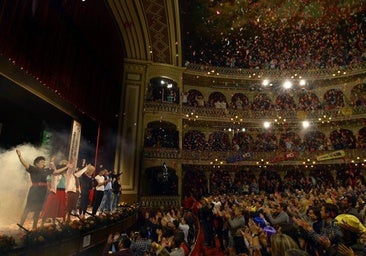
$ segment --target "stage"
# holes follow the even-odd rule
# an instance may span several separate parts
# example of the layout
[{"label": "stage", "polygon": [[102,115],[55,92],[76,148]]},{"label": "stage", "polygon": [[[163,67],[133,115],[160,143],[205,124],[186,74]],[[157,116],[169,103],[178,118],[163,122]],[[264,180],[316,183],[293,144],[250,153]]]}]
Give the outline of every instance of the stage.
[{"label": "stage", "polygon": [[0,231],[0,255],[24,255],[28,256],[37,255],[63,256],[70,255],[90,255],[90,251],[99,251],[110,233],[119,232],[119,233],[126,232],[136,223],[138,216],[138,209],[131,207],[120,207],[118,211],[112,214],[96,216],[90,216],[83,220],[74,215],[69,223],[62,223],[61,220],[56,221],[55,225],[50,222],[45,224],[43,227],[39,227],[35,230],[31,230],[33,220],[29,217],[23,227],[16,223],[4,226],[2,225]]}]

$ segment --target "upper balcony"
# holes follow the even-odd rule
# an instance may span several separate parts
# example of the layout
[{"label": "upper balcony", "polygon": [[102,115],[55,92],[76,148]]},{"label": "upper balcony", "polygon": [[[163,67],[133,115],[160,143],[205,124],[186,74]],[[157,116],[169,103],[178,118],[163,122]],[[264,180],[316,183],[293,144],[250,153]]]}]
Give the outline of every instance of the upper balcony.
[{"label": "upper balcony", "polygon": [[349,68],[320,69],[308,70],[290,70],[268,69],[245,69],[239,68],[219,67],[197,64],[190,64],[186,66],[186,69],[183,75],[183,79],[186,84],[201,86],[220,87],[246,89],[250,89],[249,85],[264,79],[276,80],[289,79],[306,79],[310,81],[316,81],[325,85],[336,80],[352,80],[366,76],[366,62]]},{"label": "upper balcony", "polygon": [[262,111],[242,110],[228,108],[226,109],[218,109],[210,107],[194,107],[169,103],[153,102],[145,102],[144,107],[145,113],[157,113],[166,112],[171,114],[175,114],[182,119],[192,120],[215,121],[232,122],[239,119],[243,119],[247,122],[254,122],[269,118],[274,119],[279,117],[287,119],[287,122],[295,121],[306,118],[309,120],[315,119],[317,120],[326,118],[328,120],[337,121],[341,121],[345,119],[352,119],[365,118],[366,106],[348,107],[329,110],[296,111],[292,110],[266,110]]}]

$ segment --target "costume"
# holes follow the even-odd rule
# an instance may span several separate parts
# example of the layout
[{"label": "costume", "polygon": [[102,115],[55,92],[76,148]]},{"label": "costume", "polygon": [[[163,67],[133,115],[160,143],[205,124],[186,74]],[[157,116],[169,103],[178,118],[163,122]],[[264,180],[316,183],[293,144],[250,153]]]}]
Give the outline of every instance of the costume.
[{"label": "costume", "polygon": [[44,203],[47,191],[47,176],[53,173],[53,169],[40,169],[34,166],[30,165],[26,171],[30,174],[30,178],[32,183],[32,185],[29,190],[25,207],[21,218],[20,225],[23,225],[27,216],[28,212],[34,212],[34,220],[33,225],[34,229],[37,225],[37,222]]},{"label": "costume", "polygon": [[59,174],[55,175],[50,175],[51,185],[50,192],[45,203],[41,213],[41,217],[44,221],[45,218],[51,218],[55,219],[57,217],[65,217],[66,212],[66,208],[65,185],[65,178],[62,174]]},{"label": "costume", "polygon": [[79,214],[83,216],[86,212],[87,208],[89,204],[89,194],[91,189],[93,188],[92,183],[92,178],[83,173],[80,177],[79,179],[81,192],[80,195],[80,196]]},{"label": "costume", "polygon": [[111,205],[112,191],[112,187],[111,176],[109,175],[104,178],[110,180],[106,185],[105,183],[104,190],[104,195],[101,203],[99,207],[99,211],[109,213],[111,210]]},{"label": "costume", "polygon": [[119,181],[119,180],[118,176],[113,183],[113,194],[112,207],[112,211],[116,211],[118,207],[118,205],[121,195],[121,185]]},{"label": "costume", "polygon": [[[92,214],[94,215],[96,214],[99,207],[102,201],[104,194],[104,187],[105,177],[101,175],[97,174],[99,175],[95,176],[95,180],[96,180],[98,184],[95,189],[95,194],[93,203]],[[99,185],[99,184],[103,184],[104,185]]]},{"label": "costume", "polygon": [[[87,166],[82,169],[75,173],[75,169],[68,169],[65,175],[66,179],[66,187],[65,189],[67,197],[66,210],[68,214],[68,219],[69,221],[70,217],[71,212],[76,210],[77,206],[77,202],[79,198],[80,186],[79,180],[78,178],[83,174],[84,174],[87,169]],[[88,193],[89,195],[89,190]]]}]

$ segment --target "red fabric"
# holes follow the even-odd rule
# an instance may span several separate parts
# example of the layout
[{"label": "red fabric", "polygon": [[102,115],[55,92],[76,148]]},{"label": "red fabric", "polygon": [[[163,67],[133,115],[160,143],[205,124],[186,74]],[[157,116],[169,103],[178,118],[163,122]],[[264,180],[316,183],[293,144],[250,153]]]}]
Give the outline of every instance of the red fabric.
[{"label": "red fabric", "polygon": [[190,209],[191,209],[191,208],[196,200],[195,199],[192,195],[191,197],[189,197],[185,199],[184,200],[182,203],[183,208],[187,210]]},{"label": "red fabric", "polygon": [[190,251],[190,250],[186,244],[184,243],[183,242],[180,246],[183,250],[184,251],[184,255],[187,256],[189,255]]},{"label": "red fabric", "polygon": [[44,205],[41,214],[41,218],[49,218],[64,217],[66,213],[66,201],[65,190],[57,190],[57,192],[56,193],[50,192]]},{"label": "red fabric", "polygon": [[91,189],[89,193],[89,202],[92,204],[94,198],[95,190],[93,189]]}]

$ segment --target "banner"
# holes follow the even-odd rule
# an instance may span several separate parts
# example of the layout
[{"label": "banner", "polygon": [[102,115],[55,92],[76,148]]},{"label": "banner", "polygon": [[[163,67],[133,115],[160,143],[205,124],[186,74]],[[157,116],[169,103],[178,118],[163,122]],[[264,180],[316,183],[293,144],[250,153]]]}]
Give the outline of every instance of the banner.
[{"label": "banner", "polygon": [[331,160],[332,159],[341,158],[345,156],[345,151],[341,150],[337,150],[339,151],[335,151],[330,153],[317,156],[316,160],[319,161]]},{"label": "banner", "polygon": [[243,161],[250,159],[254,158],[253,157],[253,152],[247,152],[245,153],[236,155],[228,157],[227,159],[227,163],[232,163],[236,162]]},{"label": "banner", "polygon": [[277,156],[271,159],[271,163],[276,163],[282,161],[291,160],[296,158],[297,157],[297,153],[295,152],[289,152],[287,153],[286,153],[282,156]]},{"label": "banner", "polygon": [[75,120],[73,122],[72,132],[70,141],[69,160],[75,162],[76,165],[77,163],[78,157],[80,144],[81,134],[81,124]]}]

